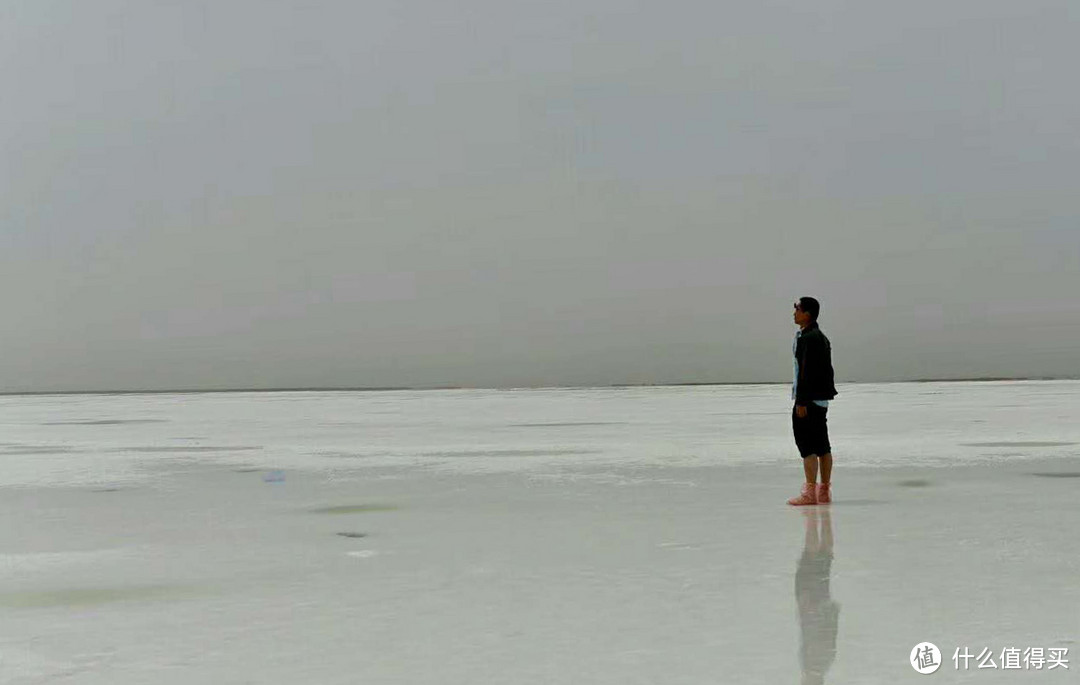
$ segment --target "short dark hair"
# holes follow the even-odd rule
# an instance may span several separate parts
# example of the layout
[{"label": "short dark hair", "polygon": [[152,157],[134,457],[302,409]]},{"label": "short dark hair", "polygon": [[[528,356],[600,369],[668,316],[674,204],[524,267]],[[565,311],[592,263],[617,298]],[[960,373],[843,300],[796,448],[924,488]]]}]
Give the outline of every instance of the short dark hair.
[{"label": "short dark hair", "polygon": [[810,315],[814,321],[817,321],[820,310],[820,304],[818,300],[812,297],[805,296],[799,298],[799,308]]}]

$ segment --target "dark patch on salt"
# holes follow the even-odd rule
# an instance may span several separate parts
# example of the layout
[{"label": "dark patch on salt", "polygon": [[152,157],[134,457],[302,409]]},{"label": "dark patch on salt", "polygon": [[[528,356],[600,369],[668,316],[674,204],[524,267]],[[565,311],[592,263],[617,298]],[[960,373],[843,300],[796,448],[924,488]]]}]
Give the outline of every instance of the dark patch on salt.
[{"label": "dark patch on salt", "polygon": [[367,536],[367,533],[353,532],[338,532],[336,535],[348,538],[363,538]]},{"label": "dark patch on salt", "polygon": [[114,419],[110,420],[92,420],[70,421],[45,422],[40,425],[50,425],[54,426],[61,425],[82,425],[86,426],[99,425],[114,425],[137,424],[165,423],[169,421],[165,419]]},{"label": "dark patch on salt", "polygon": [[61,446],[27,446],[12,449],[6,448],[0,451],[0,455],[31,455],[68,454],[76,451],[74,448]]},{"label": "dark patch on salt", "polygon": [[1080,472],[1042,472],[1030,474],[1039,477],[1054,478],[1080,478]]},{"label": "dark patch on salt", "polygon": [[923,479],[912,479],[908,480],[899,481],[898,485],[905,487],[926,487],[930,485],[931,481]]},{"label": "dark patch on salt", "polygon": [[200,452],[220,452],[262,450],[263,446],[196,446],[146,446],[121,448],[121,451],[130,452],[169,453]]},{"label": "dark patch on salt", "polygon": [[552,422],[550,423],[528,423],[508,424],[512,427],[565,427],[588,426],[624,425],[626,425],[626,422]]},{"label": "dark patch on salt", "polygon": [[63,588],[45,591],[13,592],[0,594],[0,607],[21,609],[26,608],[79,607],[96,606],[120,601],[141,600],[176,599],[199,593],[193,586],[174,585],[153,585],[131,587]]},{"label": "dark patch on salt", "polygon": [[370,455],[352,452],[334,451],[322,451],[310,453],[311,456],[340,459],[343,458],[365,458],[373,455]]},{"label": "dark patch on salt", "polygon": [[316,508],[308,510],[312,513],[337,515],[341,514],[364,513],[396,510],[398,506],[390,504],[376,504],[371,504],[342,505]]},{"label": "dark patch on salt", "polygon": [[479,456],[498,457],[529,456],[570,455],[593,454],[601,453],[601,450],[558,449],[507,449],[505,450],[471,450],[426,452],[420,453],[421,456],[436,457],[466,457]]}]

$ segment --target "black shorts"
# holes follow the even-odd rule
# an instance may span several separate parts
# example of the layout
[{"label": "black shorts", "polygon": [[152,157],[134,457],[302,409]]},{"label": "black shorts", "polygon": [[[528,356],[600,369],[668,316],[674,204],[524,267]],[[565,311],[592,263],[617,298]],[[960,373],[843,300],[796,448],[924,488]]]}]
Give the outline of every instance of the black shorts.
[{"label": "black shorts", "polygon": [[814,455],[821,456],[831,452],[827,426],[827,415],[828,407],[823,407],[808,401],[806,405],[806,416],[800,419],[796,414],[796,406],[792,410],[792,422],[795,441],[800,453],[803,458]]}]

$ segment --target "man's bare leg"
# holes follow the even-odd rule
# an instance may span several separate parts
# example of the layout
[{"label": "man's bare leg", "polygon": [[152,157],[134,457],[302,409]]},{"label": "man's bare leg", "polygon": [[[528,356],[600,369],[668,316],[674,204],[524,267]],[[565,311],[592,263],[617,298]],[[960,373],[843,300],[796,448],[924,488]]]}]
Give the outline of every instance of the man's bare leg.
[{"label": "man's bare leg", "polygon": [[[814,485],[817,479],[819,461],[819,457],[816,455],[811,455],[803,458],[804,471],[807,483]],[[831,457],[830,459],[830,467],[831,465]]]},{"label": "man's bare leg", "polygon": [[820,457],[820,463],[821,483],[827,485],[831,483],[831,474],[833,462],[831,452],[828,452]]}]

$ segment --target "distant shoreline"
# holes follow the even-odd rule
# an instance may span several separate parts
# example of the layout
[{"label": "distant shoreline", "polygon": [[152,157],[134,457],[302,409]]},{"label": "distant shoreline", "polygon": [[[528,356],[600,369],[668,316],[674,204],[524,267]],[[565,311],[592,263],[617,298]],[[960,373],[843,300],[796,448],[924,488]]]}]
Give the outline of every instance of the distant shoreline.
[{"label": "distant shoreline", "polygon": [[[764,382],[696,382],[674,383],[639,383],[586,386],[563,385],[545,386],[510,386],[506,387],[484,386],[410,386],[342,387],[292,387],[270,388],[229,388],[223,389],[95,390],[33,391],[0,392],[0,396],[83,395],[172,394],[305,392],[369,392],[463,390],[520,390],[594,388],[676,387],[770,385],[790,385],[790,381],[768,381]],[[936,378],[884,381],[836,381],[840,384],[879,384],[912,383],[1032,381],[1080,380],[1076,377],[1048,377],[982,377],[960,378]]]}]

